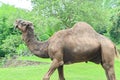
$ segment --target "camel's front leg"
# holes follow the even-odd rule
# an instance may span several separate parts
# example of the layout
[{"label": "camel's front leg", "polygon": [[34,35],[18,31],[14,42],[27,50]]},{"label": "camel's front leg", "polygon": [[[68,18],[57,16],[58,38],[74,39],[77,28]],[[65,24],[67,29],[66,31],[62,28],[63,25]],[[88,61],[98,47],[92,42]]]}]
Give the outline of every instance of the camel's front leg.
[{"label": "camel's front leg", "polygon": [[62,64],[60,63],[64,63],[61,61],[56,60],[58,59],[53,59],[53,61],[51,65],[49,70],[48,71],[45,75],[43,79],[44,80],[49,80],[51,75],[52,75],[52,74],[56,69],[57,68]]},{"label": "camel's front leg", "polygon": [[58,67],[59,80],[65,80],[64,75],[64,71],[63,73],[64,69],[63,71],[63,66],[64,65]]}]

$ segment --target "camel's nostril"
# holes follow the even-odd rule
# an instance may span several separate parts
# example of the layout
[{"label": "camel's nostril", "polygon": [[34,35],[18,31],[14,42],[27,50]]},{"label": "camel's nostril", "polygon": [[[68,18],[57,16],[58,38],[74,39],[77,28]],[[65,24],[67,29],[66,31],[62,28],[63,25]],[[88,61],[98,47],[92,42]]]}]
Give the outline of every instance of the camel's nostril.
[{"label": "camel's nostril", "polygon": [[16,25],[15,28],[18,28],[18,25]]}]

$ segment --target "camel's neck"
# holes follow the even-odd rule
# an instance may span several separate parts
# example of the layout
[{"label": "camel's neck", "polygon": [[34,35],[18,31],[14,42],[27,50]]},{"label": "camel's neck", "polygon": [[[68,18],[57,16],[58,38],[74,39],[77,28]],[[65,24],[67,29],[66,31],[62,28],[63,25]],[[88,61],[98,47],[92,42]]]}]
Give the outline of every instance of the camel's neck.
[{"label": "camel's neck", "polygon": [[22,37],[28,47],[33,54],[39,57],[45,58],[49,58],[48,53],[48,49],[47,51],[48,47],[48,41],[41,43],[43,42],[37,41],[37,40],[34,35],[34,31],[31,29],[32,30],[27,30],[27,31],[22,33]]}]

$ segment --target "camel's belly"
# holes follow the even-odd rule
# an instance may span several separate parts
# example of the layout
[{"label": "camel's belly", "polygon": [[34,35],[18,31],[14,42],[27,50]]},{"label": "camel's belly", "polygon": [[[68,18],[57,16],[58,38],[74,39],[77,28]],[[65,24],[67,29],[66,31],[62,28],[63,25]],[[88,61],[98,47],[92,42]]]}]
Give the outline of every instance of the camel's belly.
[{"label": "camel's belly", "polygon": [[85,46],[81,46],[71,47],[73,46],[64,48],[63,55],[65,56],[63,57],[65,64],[66,64],[78,62],[82,62],[91,60],[93,58],[97,55],[100,54],[100,46],[98,45],[89,44]]}]

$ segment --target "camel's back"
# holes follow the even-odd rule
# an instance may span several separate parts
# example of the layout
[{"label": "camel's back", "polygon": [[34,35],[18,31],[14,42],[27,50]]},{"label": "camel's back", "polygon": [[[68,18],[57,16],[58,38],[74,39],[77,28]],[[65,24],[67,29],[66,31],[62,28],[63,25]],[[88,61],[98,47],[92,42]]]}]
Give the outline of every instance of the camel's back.
[{"label": "camel's back", "polygon": [[92,40],[94,38],[95,40],[97,33],[89,24],[88,24],[84,22],[80,22],[76,23],[73,27],[69,29],[61,30],[55,33],[49,40],[53,42],[55,42],[59,40],[62,40],[63,42],[64,38],[71,37],[75,37],[76,39],[79,38],[91,38],[92,36]]}]

